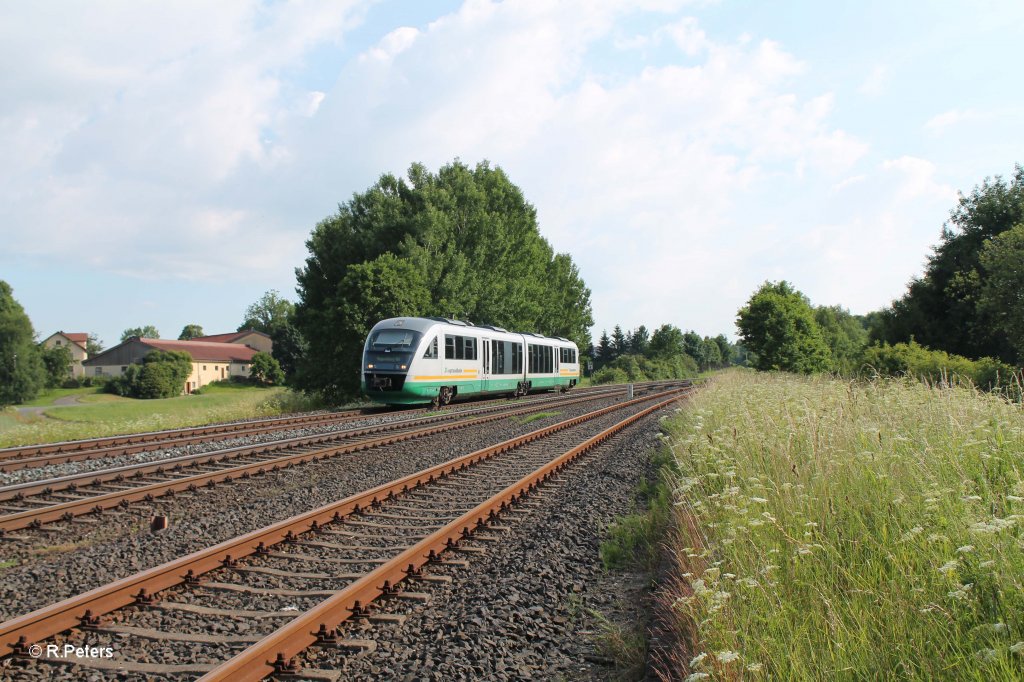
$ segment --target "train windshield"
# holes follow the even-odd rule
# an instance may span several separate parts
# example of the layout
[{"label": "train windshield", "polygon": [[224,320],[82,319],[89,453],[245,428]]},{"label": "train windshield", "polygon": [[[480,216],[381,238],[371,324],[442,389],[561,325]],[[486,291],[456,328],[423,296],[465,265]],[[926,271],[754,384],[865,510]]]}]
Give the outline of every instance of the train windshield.
[{"label": "train windshield", "polygon": [[392,352],[399,351],[413,351],[417,347],[422,336],[420,332],[402,329],[384,329],[371,334],[367,341],[366,351],[388,351]]}]

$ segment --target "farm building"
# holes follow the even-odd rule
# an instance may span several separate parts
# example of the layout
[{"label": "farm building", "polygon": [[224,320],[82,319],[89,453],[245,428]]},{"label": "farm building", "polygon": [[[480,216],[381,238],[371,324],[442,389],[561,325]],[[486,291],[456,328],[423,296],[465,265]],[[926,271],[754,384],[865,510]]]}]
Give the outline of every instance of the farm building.
[{"label": "farm building", "polygon": [[190,393],[211,382],[234,377],[248,377],[252,358],[258,350],[242,343],[230,343],[200,340],[182,341],[134,337],[83,362],[87,376],[120,376],[130,364],[141,364],[145,356],[153,350],[174,351],[184,351],[192,357],[192,371],[183,388],[183,393]]},{"label": "farm building", "polygon": [[225,343],[239,344],[247,346],[259,352],[272,353],[273,343],[270,336],[262,332],[251,330],[244,330],[238,332],[197,337],[193,341]]},{"label": "farm building", "polygon": [[69,371],[70,377],[79,377],[85,374],[83,363],[88,358],[87,347],[88,333],[66,333],[61,331],[51,335],[42,342],[43,347],[48,349],[56,347],[66,347],[70,350],[72,361]]}]

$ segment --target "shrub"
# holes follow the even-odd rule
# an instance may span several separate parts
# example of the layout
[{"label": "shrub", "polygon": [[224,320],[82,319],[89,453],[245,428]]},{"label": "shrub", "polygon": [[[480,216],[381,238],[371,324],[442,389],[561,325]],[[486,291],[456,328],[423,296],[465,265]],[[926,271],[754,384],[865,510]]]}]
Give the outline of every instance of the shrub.
[{"label": "shrub", "polygon": [[112,378],[106,383],[105,391],[122,396],[148,399],[173,397],[181,393],[185,382],[192,371],[192,359],[187,353],[176,351],[167,351],[153,350],[145,357],[142,365],[129,365],[121,376]]},{"label": "shrub", "polygon": [[605,367],[595,372],[592,379],[594,385],[612,383],[627,383],[629,379],[628,375],[623,370],[613,367]]},{"label": "shrub", "polygon": [[268,353],[262,352],[258,352],[252,357],[250,372],[250,376],[255,382],[263,384],[281,384],[284,380],[284,373],[280,366],[279,362]]},{"label": "shrub", "polygon": [[1014,368],[993,358],[983,358],[975,360],[937,350],[931,350],[911,340],[911,343],[884,344],[871,346],[865,349],[862,358],[862,371],[866,374],[877,374],[883,376],[908,376],[927,381],[947,383],[958,380],[966,380],[978,387],[990,391],[1011,391],[1019,397],[1019,384],[1016,380]]}]

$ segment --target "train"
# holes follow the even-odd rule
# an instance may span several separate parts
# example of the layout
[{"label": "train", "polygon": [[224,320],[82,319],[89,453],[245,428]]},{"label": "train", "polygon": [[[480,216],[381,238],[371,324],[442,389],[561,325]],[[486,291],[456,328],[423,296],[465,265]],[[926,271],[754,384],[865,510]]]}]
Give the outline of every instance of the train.
[{"label": "train", "polygon": [[395,317],[378,322],[367,335],[362,358],[361,389],[374,401],[392,405],[411,405],[429,403],[445,406],[454,399],[488,395],[520,396],[539,391],[567,391],[578,383],[580,376],[579,351],[575,343],[566,339],[525,332],[513,332],[497,326],[475,325],[467,321],[438,317]]}]

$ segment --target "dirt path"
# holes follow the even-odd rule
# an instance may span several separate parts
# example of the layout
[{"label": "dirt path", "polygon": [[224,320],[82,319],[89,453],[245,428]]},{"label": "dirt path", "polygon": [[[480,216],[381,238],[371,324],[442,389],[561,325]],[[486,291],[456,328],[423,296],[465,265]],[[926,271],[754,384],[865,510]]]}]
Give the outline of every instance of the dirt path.
[{"label": "dirt path", "polygon": [[20,415],[32,417],[41,417],[46,418],[45,411],[46,410],[56,406],[71,406],[81,404],[80,396],[76,395],[58,397],[51,405],[41,406],[19,407],[16,408]]}]

